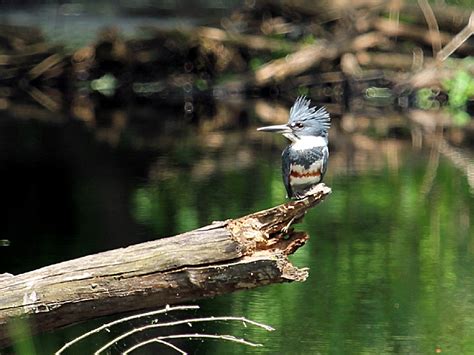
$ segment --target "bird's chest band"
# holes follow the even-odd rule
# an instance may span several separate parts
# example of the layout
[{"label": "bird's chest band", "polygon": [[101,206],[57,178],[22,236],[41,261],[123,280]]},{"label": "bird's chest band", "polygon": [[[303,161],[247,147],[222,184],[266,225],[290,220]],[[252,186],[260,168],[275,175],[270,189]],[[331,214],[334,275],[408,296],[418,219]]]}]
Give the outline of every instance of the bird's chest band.
[{"label": "bird's chest band", "polygon": [[309,184],[318,183],[321,179],[321,172],[319,166],[312,169],[304,169],[299,166],[293,166],[290,172],[289,180],[292,185],[298,185],[302,184],[305,185]]}]

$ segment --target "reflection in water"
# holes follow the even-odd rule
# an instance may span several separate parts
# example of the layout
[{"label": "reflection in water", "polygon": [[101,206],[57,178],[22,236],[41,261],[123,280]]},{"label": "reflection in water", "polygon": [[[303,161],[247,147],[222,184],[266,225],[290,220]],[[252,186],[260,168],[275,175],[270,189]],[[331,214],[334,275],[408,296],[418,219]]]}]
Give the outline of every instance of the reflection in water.
[{"label": "reflection in water", "polygon": [[[271,333],[229,324],[209,326],[208,331],[242,336],[265,345],[261,348],[246,348],[241,345],[217,342],[183,344],[191,352],[211,354],[250,353],[312,354],[321,353],[431,353],[438,350],[449,353],[474,353],[474,258],[473,199],[467,178],[441,155],[428,187],[424,189],[430,153],[402,128],[397,135],[382,134],[377,130],[391,132],[391,126],[368,128],[369,136],[347,119],[345,125],[351,125],[352,134],[343,133],[345,129],[336,127],[331,133],[331,159],[326,182],[334,191],[327,201],[309,212],[300,228],[309,231],[312,239],[292,257],[296,265],[310,267],[310,278],[302,284],[277,285],[202,301],[203,315],[241,315],[272,326],[277,330]],[[11,246],[0,248],[0,271],[17,273],[69,258],[185,231],[219,220],[236,217],[281,203],[285,195],[280,172],[280,155],[283,139],[260,134],[254,128],[260,123],[254,112],[265,115],[269,107],[260,103],[241,113],[242,103],[216,106],[218,120],[208,120],[202,115],[199,124],[175,122],[176,111],[152,117],[145,108],[135,110],[132,117],[116,111],[100,115],[96,126],[2,120],[0,131],[5,148],[2,152],[2,195],[9,211],[3,217],[0,238],[11,240]],[[66,341],[92,325],[86,324],[35,338],[37,348],[49,354]],[[78,347],[87,353],[104,343],[96,340]],[[25,250],[22,245],[35,246]]]}]

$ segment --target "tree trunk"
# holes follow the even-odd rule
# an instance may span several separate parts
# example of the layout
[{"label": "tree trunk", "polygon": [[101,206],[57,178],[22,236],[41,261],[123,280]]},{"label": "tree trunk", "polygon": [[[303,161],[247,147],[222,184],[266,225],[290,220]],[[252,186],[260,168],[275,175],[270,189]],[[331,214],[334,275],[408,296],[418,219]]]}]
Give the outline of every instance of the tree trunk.
[{"label": "tree trunk", "polygon": [[291,201],[276,207],[232,220],[217,222],[205,227],[179,235],[87,256],[53,265],[19,275],[0,275],[0,346],[11,344],[7,330],[7,322],[19,317],[27,317],[35,333],[54,329],[101,316],[184,302],[274,283],[289,281],[304,281],[308,274],[306,269],[298,269],[290,263],[287,257],[305,243],[308,238],[307,233],[294,231],[290,226],[301,219],[308,209],[320,202],[332,191],[323,184],[318,184],[306,199]]}]

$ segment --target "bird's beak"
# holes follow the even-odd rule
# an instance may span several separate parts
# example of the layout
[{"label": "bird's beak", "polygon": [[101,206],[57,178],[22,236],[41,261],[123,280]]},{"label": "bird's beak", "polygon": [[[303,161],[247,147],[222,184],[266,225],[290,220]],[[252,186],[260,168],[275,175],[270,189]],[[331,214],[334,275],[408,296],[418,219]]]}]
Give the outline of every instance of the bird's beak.
[{"label": "bird's beak", "polygon": [[276,125],[261,127],[256,130],[260,131],[276,133],[292,133],[292,131],[290,127],[286,124],[282,125]]}]

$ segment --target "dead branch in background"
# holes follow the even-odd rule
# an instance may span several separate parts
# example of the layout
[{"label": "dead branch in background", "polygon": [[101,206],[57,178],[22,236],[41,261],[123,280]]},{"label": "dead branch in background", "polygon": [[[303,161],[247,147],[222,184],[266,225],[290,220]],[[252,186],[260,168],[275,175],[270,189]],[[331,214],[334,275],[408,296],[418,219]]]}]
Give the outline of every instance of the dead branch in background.
[{"label": "dead branch in background", "polygon": [[[459,48],[463,46],[466,41],[474,34],[474,12],[472,12],[470,16],[468,24],[453,38],[451,40],[438,54],[437,57],[438,60],[443,61],[447,59],[447,58]],[[471,50],[471,55],[473,52]]]},{"label": "dead branch in background", "polygon": [[[81,99],[64,100],[64,96],[74,98],[83,94],[64,92],[64,88],[78,88],[76,81],[88,78],[91,91],[103,89],[104,85],[112,85],[108,89],[114,96],[124,91],[127,97],[159,97],[168,92],[183,93],[183,88],[199,90],[214,88],[222,75],[231,74],[238,77],[228,84],[229,91],[253,90],[299,81],[301,75],[319,75],[329,72],[347,72],[357,70],[357,81],[370,80],[371,75],[365,67],[388,70],[383,79],[390,85],[411,85],[411,78],[421,67],[429,67],[434,58],[421,56],[426,45],[431,46],[441,62],[454,52],[464,55],[472,55],[474,47],[465,40],[472,34],[473,26],[467,13],[453,6],[431,6],[424,0],[415,5],[402,2],[396,6],[397,15],[411,18],[412,24],[385,19],[383,15],[394,11],[393,6],[379,0],[365,1],[360,0],[350,4],[326,1],[321,3],[308,5],[298,1],[263,1],[251,6],[244,6],[222,21],[222,28],[203,27],[167,29],[150,26],[142,27],[143,37],[124,39],[117,30],[107,30],[102,32],[96,42],[69,55],[62,54],[60,47],[50,45],[37,31],[17,26],[0,26],[0,36],[5,44],[0,59],[0,76],[6,79],[0,90],[0,109],[14,110],[13,99],[27,100],[22,93],[51,112],[64,112],[64,102],[85,102]],[[81,108],[69,110],[90,124],[93,110]],[[102,80],[100,85],[91,85],[95,81],[100,81],[105,74],[116,80],[115,86]],[[441,66],[445,76],[451,76],[457,69]],[[249,58],[257,59],[262,64],[252,68]],[[417,80],[415,88],[427,84],[431,82]],[[144,71],[149,73],[145,80],[140,81]],[[406,71],[406,76],[391,74]]]},{"label": "dead branch in background", "polygon": [[[374,28],[387,36],[403,38],[413,40],[413,41],[430,45],[434,45],[435,41],[439,40],[442,45],[446,45],[452,41],[455,36],[447,32],[437,32],[436,39],[430,31],[426,32],[426,27],[402,23],[383,18],[379,18],[373,23]],[[474,53],[474,47],[464,41],[456,41],[460,52],[466,54]]]}]

